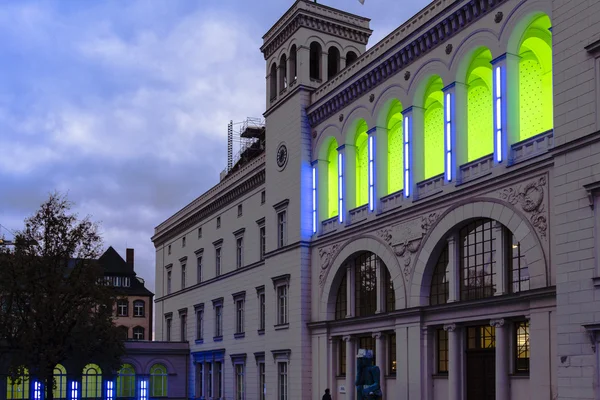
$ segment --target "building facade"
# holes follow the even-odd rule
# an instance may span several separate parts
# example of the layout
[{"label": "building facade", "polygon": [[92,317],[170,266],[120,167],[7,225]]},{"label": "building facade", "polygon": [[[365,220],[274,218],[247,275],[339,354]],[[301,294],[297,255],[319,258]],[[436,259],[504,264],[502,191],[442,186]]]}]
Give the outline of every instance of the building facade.
[{"label": "building facade", "polygon": [[380,370],[384,398],[419,399],[593,399],[598,397],[597,333],[600,329],[600,294],[596,294],[598,266],[600,150],[600,2],[579,0],[436,0],[367,51],[370,20],[309,1],[298,0],[265,35],[261,50],[266,61],[265,149],[235,166],[217,185],[158,226],[152,239],[156,249],[156,338],[190,342],[190,398],[295,399],[319,398],[330,387],[334,399],[357,399],[354,371],[358,349],[370,349]]}]

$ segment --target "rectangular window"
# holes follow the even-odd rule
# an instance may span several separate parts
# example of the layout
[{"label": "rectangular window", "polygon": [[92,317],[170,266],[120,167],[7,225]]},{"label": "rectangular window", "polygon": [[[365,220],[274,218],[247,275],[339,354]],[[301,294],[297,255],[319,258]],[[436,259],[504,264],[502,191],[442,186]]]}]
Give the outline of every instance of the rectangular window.
[{"label": "rectangular window", "polygon": [[172,284],[171,286],[172,280],[172,272],[170,269],[167,273],[167,294],[171,294]]},{"label": "rectangular window", "polygon": [[339,370],[338,376],[346,376],[346,343],[342,338],[338,343],[338,372]]},{"label": "rectangular window", "polygon": [[387,372],[391,375],[396,375],[397,362],[396,353],[396,334],[395,333],[388,335],[388,361],[389,359],[388,367],[389,371]]},{"label": "rectangular window", "polygon": [[260,261],[264,260],[265,256],[266,244],[266,231],[264,226],[260,227]]},{"label": "rectangular window", "polygon": [[266,400],[266,379],[265,368],[265,364],[266,363],[263,362],[259,363],[259,399],[262,400]]},{"label": "rectangular window", "polygon": [[196,313],[197,320],[196,331],[196,340],[203,340],[203,336],[204,316],[204,311],[203,309],[199,309]]},{"label": "rectangular window", "polygon": [[166,326],[166,341],[171,341],[171,335],[172,319],[169,317],[168,316],[165,320]]},{"label": "rectangular window", "polygon": [[168,245],[168,255],[171,255],[171,245]]},{"label": "rectangular window", "polygon": [[496,272],[494,223],[490,220],[476,220],[460,230],[461,281],[461,300],[471,300],[484,298],[494,296],[496,289]]},{"label": "rectangular window", "polygon": [[373,360],[372,358],[373,365],[376,365],[376,359],[378,355],[376,353],[375,339],[371,336],[363,336],[358,338],[358,346],[356,349],[357,354],[359,349],[364,349],[371,350],[373,354]]},{"label": "rectangular window", "polygon": [[199,239],[202,238],[202,227],[199,227],[197,231],[198,237]]},{"label": "rectangular window", "polygon": [[235,329],[236,327],[235,333],[244,333],[244,300],[237,300],[236,303],[236,322]]},{"label": "rectangular window", "polygon": [[216,398],[221,398],[223,393],[223,367],[222,362],[217,362],[215,363],[216,373]]},{"label": "rectangular window", "polygon": [[183,312],[180,316],[180,333],[181,341],[183,342],[187,341],[187,314]]},{"label": "rectangular window", "polygon": [[118,316],[121,317],[128,316],[128,301],[126,300],[119,300],[118,303]]},{"label": "rectangular window", "polygon": [[371,253],[364,253],[356,258],[355,263],[355,278],[356,282],[355,289],[355,316],[362,317],[375,314],[377,309],[377,262],[378,264],[377,256]]},{"label": "rectangular window", "polygon": [[220,276],[221,274],[221,254],[222,250],[221,247],[219,247],[215,249],[216,255],[215,254],[216,272],[216,276]]},{"label": "rectangular window", "polygon": [[238,237],[236,240],[236,266],[238,269],[242,267],[243,267],[243,237]]},{"label": "rectangular window", "polygon": [[530,289],[530,280],[528,266],[524,259],[522,252],[521,254],[520,244],[511,233],[512,239],[511,245],[512,257],[509,257],[510,269],[509,280],[510,278],[510,288],[513,293],[518,293],[522,291],[526,291]]},{"label": "rectangular window", "polygon": [[288,382],[287,369],[288,365],[287,362],[278,362],[278,400],[287,400],[288,396]]},{"label": "rectangular window", "polygon": [[263,190],[261,193],[261,204],[264,204],[266,201],[266,192]]},{"label": "rectangular window", "polygon": [[216,307],[215,305],[215,337],[222,337],[222,332],[223,334],[222,327],[222,307],[221,305],[217,305]]},{"label": "rectangular window", "polygon": [[448,374],[448,332],[441,328],[436,330],[437,348],[437,373],[442,374]]},{"label": "rectangular window", "polygon": [[243,208],[242,204],[239,204],[238,207],[237,212],[237,216],[240,217],[243,215]]},{"label": "rectangular window", "polygon": [[279,325],[286,324],[288,323],[288,301],[287,296],[288,288],[285,284],[281,286],[277,287],[278,316],[277,321]]},{"label": "rectangular window", "polygon": [[140,300],[136,300],[135,302],[134,300],[134,316],[137,317],[143,317],[145,316],[145,312],[144,307],[145,309],[145,304],[144,302]]},{"label": "rectangular window", "polygon": [[119,277],[115,277],[115,281],[114,286],[116,287],[120,287],[121,285],[121,279],[123,278]]},{"label": "rectangular window", "polygon": [[266,308],[265,307],[265,294],[260,292],[259,297],[259,306],[260,310],[259,321],[259,330],[260,330],[264,331],[265,327]]},{"label": "rectangular window", "polygon": [[206,372],[206,391],[207,397],[211,397],[214,395],[213,390],[213,372],[212,363],[207,363],[206,366],[207,371]]},{"label": "rectangular window", "polygon": [[278,248],[284,247],[287,243],[287,213],[284,209],[284,211],[280,211],[278,214]]},{"label": "rectangular window", "polygon": [[197,257],[197,283],[201,283],[203,280],[202,261],[202,257],[201,255]]},{"label": "rectangular window", "polygon": [[123,280],[123,287],[130,287],[130,278],[128,277],[124,277]]},{"label": "rectangular window", "polygon": [[202,363],[197,363],[196,365],[195,363],[196,369],[196,376],[195,380],[196,386],[196,398],[202,398],[204,395],[204,379],[203,374],[204,376],[203,368],[204,364]]},{"label": "rectangular window", "polygon": [[516,343],[515,347],[516,351],[515,358],[515,373],[520,374],[529,374],[530,360],[530,352],[529,329],[529,322],[524,321],[515,323],[515,337]]},{"label": "rectangular window", "polygon": [[182,264],[181,269],[181,286],[182,290],[186,288],[186,264]]},{"label": "rectangular window", "polygon": [[336,298],[335,319],[337,320],[346,318],[347,314],[347,273],[345,273],[338,289]]},{"label": "rectangular window", "polygon": [[186,245],[186,237],[184,237],[186,236],[182,237],[182,247],[185,247]]},{"label": "rectangular window", "polygon": [[236,364],[235,366],[236,378],[236,400],[245,400],[245,392],[244,377],[245,373],[244,369],[245,369],[243,364]]},{"label": "rectangular window", "polygon": [[218,230],[221,226],[221,217],[219,217],[221,216],[217,217],[216,224]]}]

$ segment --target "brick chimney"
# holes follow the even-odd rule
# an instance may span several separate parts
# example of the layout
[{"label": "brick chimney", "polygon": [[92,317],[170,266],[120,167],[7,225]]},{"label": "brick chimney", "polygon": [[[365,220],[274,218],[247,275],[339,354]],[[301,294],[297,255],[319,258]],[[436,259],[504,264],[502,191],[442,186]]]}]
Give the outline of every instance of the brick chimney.
[{"label": "brick chimney", "polygon": [[134,269],[134,249],[130,248],[127,248],[126,251],[126,263],[132,268],[130,269]]}]

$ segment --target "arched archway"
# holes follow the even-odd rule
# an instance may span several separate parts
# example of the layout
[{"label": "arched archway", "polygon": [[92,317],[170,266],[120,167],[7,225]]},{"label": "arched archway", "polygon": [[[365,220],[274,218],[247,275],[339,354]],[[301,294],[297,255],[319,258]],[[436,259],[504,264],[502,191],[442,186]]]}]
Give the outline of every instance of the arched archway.
[{"label": "arched archway", "polygon": [[340,52],[337,47],[331,46],[328,50],[328,75],[327,79],[331,79],[339,72],[340,68]]},{"label": "arched archway", "polygon": [[321,68],[322,47],[320,43],[314,41],[310,44],[309,53],[309,75],[311,79],[317,80],[321,80],[322,73]]},{"label": "arched archway", "polygon": [[385,267],[389,274],[390,286],[393,287],[395,296],[394,309],[402,309],[406,307],[405,298],[405,294],[404,279],[396,257],[390,247],[379,238],[372,236],[364,236],[348,242],[341,246],[336,246],[326,249],[332,253],[326,255],[331,261],[322,272],[322,278],[320,279],[323,283],[321,294],[319,317],[320,320],[331,320],[335,318],[336,301],[339,288],[344,278],[346,271],[346,263],[358,255],[368,253],[375,255],[381,261],[381,265]]},{"label": "arched archway", "polygon": [[544,287],[548,285],[548,276],[544,254],[540,240],[528,220],[517,210],[505,203],[494,199],[475,199],[464,204],[460,204],[448,210],[438,218],[423,240],[423,245],[417,254],[412,283],[410,290],[409,307],[415,307],[428,305],[432,279],[435,268],[446,242],[446,238],[451,230],[464,226],[470,222],[479,219],[489,219],[498,222],[510,230],[519,244],[520,250],[529,270],[529,285],[531,289]]},{"label": "arched archway", "polygon": [[424,112],[423,116],[424,120],[423,142],[424,144],[424,180],[440,174],[444,173],[444,103],[442,90],[443,86],[442,79],[436,75],[429,78],[425,92],[423,104]]},{"label": "arched archway", "polygon": [[489,49],[482,47],[473,52],[469,64],[466,74],[465,79],[467,86],[467,163],[487,155],[493,153],[494,149],[493,142],[493,124],[492,69],[491,64],[492,58],[492,54]]},{"label": "arched archway", "polygon": [[270,69],[269,79],[270,83],[269,88],[269,96],[271,100],[275,99],[277,96],[277,67],[275,62],[273,62]]}]

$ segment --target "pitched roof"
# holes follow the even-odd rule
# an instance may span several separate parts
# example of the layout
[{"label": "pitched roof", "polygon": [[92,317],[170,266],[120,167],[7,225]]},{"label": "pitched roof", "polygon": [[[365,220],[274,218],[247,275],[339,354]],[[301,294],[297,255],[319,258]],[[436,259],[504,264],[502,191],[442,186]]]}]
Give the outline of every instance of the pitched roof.
[{"label": "pitched roof", "polygon": [[134,271],[133,266],[128,265],[127,263],[118,253],[111,245],[105,252],[98,260],[100,264],[104,269],[106,275],[136,276]]}]

